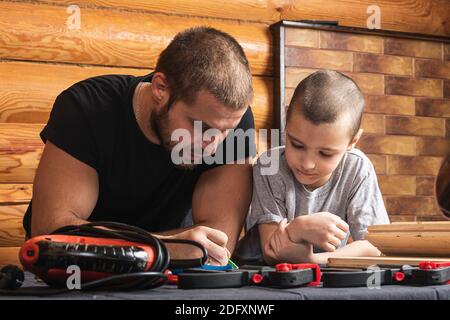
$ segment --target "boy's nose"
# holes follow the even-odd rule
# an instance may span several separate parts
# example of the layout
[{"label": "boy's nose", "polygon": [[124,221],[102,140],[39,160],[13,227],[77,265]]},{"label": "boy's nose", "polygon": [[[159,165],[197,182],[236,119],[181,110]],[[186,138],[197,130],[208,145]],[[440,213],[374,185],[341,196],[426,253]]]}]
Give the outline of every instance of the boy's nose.
[{"label": "boy's nose", "polygon": [[312,170],[314,169],[316,165],[314,161],[310,159],[304,159],[304,160],[301,167],[303,171],[307,171]]}]

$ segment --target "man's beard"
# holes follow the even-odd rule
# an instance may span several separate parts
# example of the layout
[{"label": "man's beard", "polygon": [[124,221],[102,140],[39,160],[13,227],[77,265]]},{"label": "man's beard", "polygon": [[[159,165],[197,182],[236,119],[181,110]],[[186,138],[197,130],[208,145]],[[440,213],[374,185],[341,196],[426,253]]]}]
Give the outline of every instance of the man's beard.
[{"label": "man's beard", "polygon": [[[152,127],[160,142],[162,147],[170,154],[172,150],[177,143],[177,142],[171,140],[171,132],[169,128],[169,115],[168,117],[169,109],[169,105],[165,105],[161,111],[156,111],[150,115],[150,121],[149,125]],[[193,170],[196,166],[196,164],[180,164],[178,165],[174,165],[178,168],[188,170]]]}]

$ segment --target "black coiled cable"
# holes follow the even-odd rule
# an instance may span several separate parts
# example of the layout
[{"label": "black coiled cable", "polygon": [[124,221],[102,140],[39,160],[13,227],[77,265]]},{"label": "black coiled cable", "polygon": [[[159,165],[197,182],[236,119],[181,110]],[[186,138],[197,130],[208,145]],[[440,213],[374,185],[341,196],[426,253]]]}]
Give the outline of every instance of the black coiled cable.
[{"label": "black coiled cable", "polygon": [[[140,243],[150,246],[154,249],[155,255],[151,268],[146,272],[140,272],[119,274],[85,283],[81,285],[81,290],[120,290],[124,291],[129,290],[142,290],[155,288],[167,283],[167,276],[164,272],[168,267],[179,268],[197,267],[205,264],[208,258],[207,250],[203,246],[196,242],[191,240],[177,239],[168,239],[162,240],[152,235],[148,232],[138,227],[116,222],[93,222],[88,224],[66,226],[58,229],[51,233],[51,235],[65,235],[82,236],[102,238],[117,239]],[[163,242],[170,243],[188,244],[198,247],[204,255],[199,259],[171,260],[166,246]],[[25,288],[18,290],[0,290],[0,294],[15,295],[50,295],[63,293],[71,291],[70,289],[49,289],[38,287],[39,288]]]}]

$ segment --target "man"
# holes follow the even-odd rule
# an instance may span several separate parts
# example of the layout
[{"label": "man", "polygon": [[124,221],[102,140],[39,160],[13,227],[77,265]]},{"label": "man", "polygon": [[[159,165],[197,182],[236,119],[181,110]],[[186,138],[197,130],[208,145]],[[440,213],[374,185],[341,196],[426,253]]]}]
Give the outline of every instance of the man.
[{"label": "man", "polygon": [[[107,75],[84,80],[63,91],[56,99],[48,123],[41,133],[45,148],[35,176],[33,198],[24,218],[24,225],[28,236],[45,234],[65,225],[82,224],[88,221],[114,221],[139,226],[159,237],[198,240],[208,251],[212,264],[225,264],[236,243],[251,200],[252,185],[250,160],[254,152],[253,141],[246,143],[244,152],[245,164],[196,164],[186,161],[180,164],[174,164],[174,148],[180,144],[184,146],[180,156],[197,162],[220,151],[224,156],[231,151],[224,147],[230,138],[229,129],[238,128],[245,130],[254,128],[253,116],[248,106],[253,96],[252,81],[247,59],[240,45],[229,35],[211,28],[199,27],[180,32],[159,57],[154,73],[141,77],[122,75]],[[171,255],[180,259],[195,254],[188,245],[168,245]],[[186,141],[172,141],[172,135],[177,129],[194,134],[194,140],[188,142],[188,151],[195,151],[190,157],[186,149]],[[195,140],[194,124],[201,122],[203,131],[211,127],[217,133],[208,139]],[[191,208],[194,226],[181,228],[182,222]]]}]

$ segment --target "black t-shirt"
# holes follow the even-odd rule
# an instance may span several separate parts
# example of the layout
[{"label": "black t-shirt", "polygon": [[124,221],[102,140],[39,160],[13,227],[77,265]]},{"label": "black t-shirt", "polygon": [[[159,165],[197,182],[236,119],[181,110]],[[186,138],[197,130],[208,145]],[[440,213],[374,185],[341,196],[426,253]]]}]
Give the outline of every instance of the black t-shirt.
[{"label": "black t-shirt", "polygon": [[[125,75],[107,75],[90,78],[75,84],[60,94],[56,99],[47,124],[39,135],[44,142],[48,139],[55,145],[72,156],[95,169],[99,178],[99,196],[89,221],[115,221],[138,226],[152,232],[174,229],[179,227],[191,207],[194,188],[201,173],[218,165],[199,164],[192,170],[186,170],[175,167],[171,160],[170,154],[164,148],[149,141],[142,132],[137,122],[133,111],[132,100],[136,86],[141,81],[151,82],[152,74],[140,77]],[[249,107],[237,127],[244,130],[254,128],[253,115]],[[32,206],[31,201],[23,220],[24,228],[30,235]],[[254,141],[247,140],[245,156],[254,156]],[[223,149],[229,135],[219,148]]]}]

